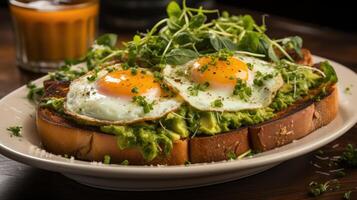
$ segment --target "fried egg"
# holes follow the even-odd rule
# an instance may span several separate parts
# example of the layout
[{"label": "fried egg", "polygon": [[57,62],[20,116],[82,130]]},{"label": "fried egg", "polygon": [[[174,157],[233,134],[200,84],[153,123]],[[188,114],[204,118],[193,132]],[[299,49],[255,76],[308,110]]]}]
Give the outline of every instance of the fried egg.
[{"label": "fried egg", "polygon": [[64,106],[66,113],[77,119],[83,120],[83,122],[91,124],[127,124],[140,121],[157,119],[181,106],[182,99],[178,97],[173,97],[163,90],[159,82],[156,81],[152,73],[146,69],[138,68],[134,70],[125,70],[119,65],[115,65],[101,70],[97,73],[91,72],[71,82]]},{"label": "fried egg", "polygon": [[209,111],[235,111],[260,108],[268,106],[271,102],[275,94],[283,84],[283,80],[281,74],[274,68],[273,64],[267,62],[256,58],[239,54],[223,59],[212,56],[205,56],[191,61],[183,65],[174,66],[166,65],[163,71],[164,79],[167,84],[179,93],[180,96],[193,107],[200,110]]}]

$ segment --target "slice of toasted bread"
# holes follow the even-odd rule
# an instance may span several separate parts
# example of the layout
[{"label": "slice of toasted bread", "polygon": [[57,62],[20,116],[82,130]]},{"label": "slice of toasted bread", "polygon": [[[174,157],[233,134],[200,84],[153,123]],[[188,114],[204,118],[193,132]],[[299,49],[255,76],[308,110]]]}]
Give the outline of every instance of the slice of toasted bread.
[{"label": "slice of toasted bread", "polygon": [[56,113],[46,108],[39,108],[37,114],[37,121],[36,119],[38,133],[45,149],[55,154],[73,156],[79,159],[91,161],[103,161],[105,155],[109,155],[111,158],[111,162],[116,163],[120,163],[125,160],[128,160],[131,165],[167,165],[177,165],[184,164],[188,159],[188,144],[187,140],[179,140],[174,142],[173,149],[170,155],[161,155],[149,162],[144,159],[139,149],[133,148],[119,149],[117,145],[117,138],[113,135],[109,135],[92,130],[74,126],[73,124]]}]

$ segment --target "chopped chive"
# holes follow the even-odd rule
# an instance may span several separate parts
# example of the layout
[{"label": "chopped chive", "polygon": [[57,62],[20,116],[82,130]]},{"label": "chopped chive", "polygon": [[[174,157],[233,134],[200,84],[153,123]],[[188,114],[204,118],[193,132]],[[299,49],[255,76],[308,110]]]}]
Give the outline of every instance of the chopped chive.
[{"label": "chopped chive", "polygon": [[8,130],[10,132],[10,136],[13,137],[13,136],[18,137],[22,137],[21,131],[22,127],[20,126],[11,126],[13,127],[9,127],[5,130]]}]

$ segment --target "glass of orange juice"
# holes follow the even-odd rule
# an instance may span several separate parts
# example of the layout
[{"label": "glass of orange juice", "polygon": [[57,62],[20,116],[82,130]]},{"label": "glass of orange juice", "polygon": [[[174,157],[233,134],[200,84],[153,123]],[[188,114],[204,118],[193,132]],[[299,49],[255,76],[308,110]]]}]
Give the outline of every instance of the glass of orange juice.
[{"label": "glass of orange juice", "polygon": [[85,55],[86,51],[95,39],[97,30],[97,21],[99,9],[99,0],[9,0],[10,8],[13,20],[16,39],[16,59],[19,66],[24,69],[36,72],[49,72],[59,67],[67,59],[77,59]]}]

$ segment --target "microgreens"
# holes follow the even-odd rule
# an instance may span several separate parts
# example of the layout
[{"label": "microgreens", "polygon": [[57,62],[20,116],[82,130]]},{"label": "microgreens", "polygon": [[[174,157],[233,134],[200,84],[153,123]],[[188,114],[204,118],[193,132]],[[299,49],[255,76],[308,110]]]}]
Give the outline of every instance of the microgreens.
[{"label": "microgreens", "polygon": [[[148,32],[140,34],[143,37],[135,36],[133,41],[126,43],[126,47],[130,64],[138,60],[148,66],[156,66],[165,63],[176,65],[183,64],[201,55],[217,52],[221,50],[236,51],[241,51],[266,56],[270,61],[278,62],[284,57],[293,62],[293,60],[286,50],[295,50],[299,55],[301,50],[302,42],[301,38],[297,37],[293,37],[276,40],[270,39],[265,33],[265,24],[260,26],[256,24],[252,17],[248,15],[238,16],[230,15],[226,12],[220,16],[219,10],[206,10],[201,7],[197,9],[187,7],[184,0],[181,8],[177,3],[173,1],[168,5],[167,10],[168,18],[161,20]],[[211,21],[207,21],[207,14],[215,14],[220,17]]]},{"label": "microgreens", "polygon": [[312,196],[316,197],[321,195],[329,190],[339,189],[340,187],[339,181],[337,179],[334,179],[327,181],[324,183],[319,183],[314,181],[310,182],[309,187],[309,194]]},{"label": "microgreens", "polygon": [[232,160],[238,159],[237,158],[237,156],[235,152],[233,151],[228,151],[226,154],[227,159]]},{"label": "microgreens", "polygon": [[348,144],[344,152],[343,152],[340,160],[341,164],[347,167],[353,168],[357,168],[357,148],[355,148],[352,144]]}]

